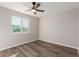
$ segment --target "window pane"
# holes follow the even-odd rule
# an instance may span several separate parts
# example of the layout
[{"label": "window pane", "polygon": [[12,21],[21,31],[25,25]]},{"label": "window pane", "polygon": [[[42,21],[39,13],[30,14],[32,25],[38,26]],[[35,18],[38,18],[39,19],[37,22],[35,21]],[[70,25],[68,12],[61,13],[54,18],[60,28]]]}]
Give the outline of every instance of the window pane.
[{"label": "window pane", "polygon": [[21,32],[21,18],[17,16],[12,16],[12,31],[15,32]]},{"label": "window pane", "polygon": [[29,20],[26,18],[22,18],[22,32],[28,32],[29,30]]}]

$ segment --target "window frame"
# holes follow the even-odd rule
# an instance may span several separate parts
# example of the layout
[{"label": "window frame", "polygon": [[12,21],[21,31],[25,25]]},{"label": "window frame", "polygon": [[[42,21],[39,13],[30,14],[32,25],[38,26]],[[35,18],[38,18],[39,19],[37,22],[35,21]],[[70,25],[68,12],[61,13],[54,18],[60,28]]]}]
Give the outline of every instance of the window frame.
[{"label": "window frame", "polygon": [[[29,25],[30,22],[28,17],[25,17],[14,15],[12,16],[11,17],[11,33],[14,34],[25,34],[30,32],[30,23]],[[15,16],[16,16],[21,18],[21,29],[20,27],[21,32],[13,32],[12,25],[12,17]],[[28,22],[28,32],[22,32],[22,24],[23,26],[22,22],[22,18],[28,18],[25,20],[28,20],[29,24]]]}]

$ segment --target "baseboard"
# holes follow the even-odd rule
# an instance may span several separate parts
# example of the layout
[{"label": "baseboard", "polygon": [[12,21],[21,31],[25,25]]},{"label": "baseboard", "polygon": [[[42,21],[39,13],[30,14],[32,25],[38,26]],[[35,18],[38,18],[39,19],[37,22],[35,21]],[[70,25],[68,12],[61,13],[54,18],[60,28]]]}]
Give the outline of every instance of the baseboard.
[{"label": "baseboard", "polygon": [[4,48],[0,49],[0,51],[8,49],[21,45],[32,42],[38,40],[36,39],[34,40],[32,40],[21,43],[13,46],[11,46]]},{"label": "baseboard", "polygon": [[39,39],[39,40],[50,43],[62,48],[63,49],[66,51],[74,54],[77,55],[79,54],[79,49],[75,47],[70,46],[59,43],[53,42],[47,40],[41,39]]},{"label": "baseboard", "polygon": [[[59,46],[63,46],[65,49],[66,51],[66,49],[70,51],[68,52],[70,52],[74,53],[73,49],[74,50],[76,51],[75,54],[78,54],[79,53],[79,49],[77,48],[72,47],[67,45],[65,45],[58,43],[45,40],[39,39],[40,40],[46,42],[52,43],[58,45]],[[32,40],[21,43],[13,46],[11,46],[4,48],[0,49],[0,51],[8,49],[21,45],[35,41],[39,40],[37,39],[33,40]]]},{"label": "baseboard", "polygon": [[65,45],[61,43],[54,42],[42,39],[38,39],[40,40],[48,42],[53,43],[64,46],[76,49],[78,49],[78,47],[68,46],[70,45]]}]

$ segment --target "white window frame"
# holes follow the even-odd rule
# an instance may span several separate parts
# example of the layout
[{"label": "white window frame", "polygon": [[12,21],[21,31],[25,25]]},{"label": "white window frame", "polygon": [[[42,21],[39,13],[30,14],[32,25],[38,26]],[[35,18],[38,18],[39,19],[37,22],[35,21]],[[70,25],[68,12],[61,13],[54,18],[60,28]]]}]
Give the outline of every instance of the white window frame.
[{"label": "white window frame", "polygon": [[[29,25],[28,30],[29,28],[28,32],[22,32],[22,17],[23,19],[24,17],[18,16],[16,17],[21,17],[21,29],[20,27],[21,31],[21,32],[13,32],[12,25],[12,19],[13,15],[11,18],[11,33],[14,34],[25,34],[30,32],[30,25],[28,24]],[[28,20],[29,22],[29,20],[28,16],[26,20]],[[15,14],[14,16],[16,16]],[[25,17],[25,18],[26,18],[27,17]]]}]

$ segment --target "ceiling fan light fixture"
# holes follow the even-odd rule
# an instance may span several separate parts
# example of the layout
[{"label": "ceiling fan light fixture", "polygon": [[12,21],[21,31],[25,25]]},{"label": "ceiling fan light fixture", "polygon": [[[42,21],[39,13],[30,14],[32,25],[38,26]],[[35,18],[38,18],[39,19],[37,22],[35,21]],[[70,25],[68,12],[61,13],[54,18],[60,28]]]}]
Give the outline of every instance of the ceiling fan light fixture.
[{"label": "ceiling fan light fixture", "polygon": [[32,9],[32,12],[36,12],[36,10]]}]

